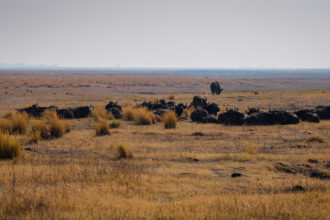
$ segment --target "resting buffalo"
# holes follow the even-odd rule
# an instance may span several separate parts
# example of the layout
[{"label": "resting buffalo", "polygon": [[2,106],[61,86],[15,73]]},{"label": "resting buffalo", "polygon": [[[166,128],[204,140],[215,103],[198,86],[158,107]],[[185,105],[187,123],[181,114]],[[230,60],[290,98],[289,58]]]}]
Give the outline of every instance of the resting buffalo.
[{"label": "resting buffalo", "polygon": [[227,110],[227,112],[223,113],[218,116],[218,123],[228,125],[243,125],[244,123],[244,114],[240,112],[239,113],[237,109],[229,109],[231,110]]},{"label": "resting buffalo", "polygon": [[208,104],[204,106],[201,106],[206,110],[207,110],[209,114],[217,115],[217,114],[220,110],[220,109],[216,103],[212,103]]},{"label": "resting buffalo", "polygon": [[206,122],[206,117],[208,116],[208,112],[204,109],[200,107],[199,106],[196,110],[195,108],[195,111],[191,113],[191,120],[195,122]]},{"label": "resting buffalo", "polygon": [[30,107],[18,109],[15,109],[19,112],[26,112],[29,116],[36,117],[41,117],[44,111],[48,109],[49,110],[56,110],[57,108],[56,106],[42,107],[38,106],[38,104],[34,104]]},{"label": "resting buffalo", "polygon": [[317,110],[302,110],[295,112],[295,113],[299,118],[301,121],[305,121],[318,123],[320,120],[320,119],[316,111]]},{"label": "resting buffalo", "polygon": [[248,108],[247,116],[248,115],[250,115],[254,113],[258,113],[261,111],[257,108]]},{"label": "resting buffalo", "polygon": [[221,87],[219,82],[217,81],[213,82],[210,84],[210,87],[212,95],[215,94],[220,95],[220,93],[221,93],[223,89]]},{"label": "resting buffalo", "polygon": [[74,108],[73,109],[74,118],[85,118],[89,116],[91,112],[90,106],[83,106]]},{"label": "resting buffalo", "polygon": [[56,111],[58,116],[60,117],[58,118],[71,119],[75,118],[74,116],[73,109],[69,108],[67,109],[57,109],[57,111]]},{"label": "resting buffalo", "polygon": [[73,108],[69,108],[57,109],[56,111],[58,115],[60,118],[69,119],[80,118],[84,118],[89,117],[89,116],[91,113],[91,107],[89,106],[81,106],[79,107]]},{"label": "resting buffalo", "polygon": [[317,114],[318,114],[320,119],[323,120],[329,120],[330,118],[330,106],[319,106],[316,108]]},{"label": "resting buffalo", "polygon": [[246,124],[251,125],[272,125],[279,124],[283,125],[290,124],[295,124],[299,123],[299,119],[296,114],[291,113],[281,110],[277,111],[273,111],[256,113],[252,114],[246,118]]}]

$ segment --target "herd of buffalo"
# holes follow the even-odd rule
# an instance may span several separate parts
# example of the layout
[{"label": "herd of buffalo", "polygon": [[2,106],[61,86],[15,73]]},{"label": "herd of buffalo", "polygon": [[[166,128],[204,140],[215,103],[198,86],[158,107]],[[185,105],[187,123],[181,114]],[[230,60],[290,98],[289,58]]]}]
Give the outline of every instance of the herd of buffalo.
[{"label": "herd of buffalo", "polygon": [[[244,113],[238,111],[238,109],[227,109],[226,112],[218,114],[220,110],[219,106],[215,103],[211,103],[207,102],[207,98],[203,98],[199,96],[195,96],[189,106],[186,104],[181,103],[176,105],[174,101],[158,100],[154,102],[144,102],[136,107],[146,107],[157,116],[161,116],[168,111],[174,111],[179,118],[186,108],[192,108],[193,110],[191,114],[191,120],[195,122],[206,123],[217,123],[227,125],[274,125],[278,124],[282,125],[291,124],[296,124],[302,121],[314,122],[317,123],[321,120],[330,120],[330,106],[319,106],[314,109],[301,110],[294,112],[289,112],[282,110],[272,110],[265,112],[263,112],[255,108],[250,108],[248,112]],[[46,109],[56,111],[59,117],[66,119],[85,118],[90,116],[94,106],[84,106],[72,108],[57,108],[56,106],[42,107],[35,104],[30,107],[17,109],[20,112],[25,112],[34,117],[40,117]],[[122,118],[122,107],[116,102],[111,101],[104,107],[107,111],[112,113],[116,119]]]}]

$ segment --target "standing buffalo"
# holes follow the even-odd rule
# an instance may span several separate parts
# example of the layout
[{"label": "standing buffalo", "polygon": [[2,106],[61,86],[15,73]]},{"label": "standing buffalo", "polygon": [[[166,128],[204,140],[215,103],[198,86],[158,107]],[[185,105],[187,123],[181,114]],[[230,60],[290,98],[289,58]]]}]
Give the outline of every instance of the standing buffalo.
[{"label": "standing buffalo", "polygon": [[220,87],[220,83],[217,81],[213,82],[210,84],[210,87],[212,95],[216,94],[219,95],[221,94],[219,93],[221,93],[223,89]]}]

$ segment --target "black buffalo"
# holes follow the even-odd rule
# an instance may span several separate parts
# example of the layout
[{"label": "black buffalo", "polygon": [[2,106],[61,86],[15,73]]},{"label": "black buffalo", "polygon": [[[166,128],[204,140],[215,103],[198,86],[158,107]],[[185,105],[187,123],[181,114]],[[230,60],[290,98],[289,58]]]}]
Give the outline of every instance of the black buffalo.
[{"label": "black buffalo", "polygon": [[216,103],[210,103],[204,106],[201,106],[206,110],[207,110],[209,114],[216,115],[217,115],[217,114],[220,110],[220,109]]},{"label": "black buffalo", "polygon": [[246,118],[246,124],[251,125],[273,125],[277,124],[284,125],[291,124],[295,124],[299,123],[299,118],[294,113],[290,113],[283,110],[277,110],[275,111],[264,112],[256,113],[252,114]]},{"label": "black buffalo", "polygon": [[42,107],[41,108],[38,104],[34,104],[30,107],[23,108],[19,109],[15,109],[19,112],[26,112],[29,116],[34,117],[41,117],[44,111],[47,110],[51,110],[55,111],[57,108],[56,106]]},{"label": "black buffalo", "polygon": [[220,93],[221,93],[223,89],[221,87],[219,82],[217,81],[213,82],[210,84],[210,87],[212,95],[215,94],[220,95]]},{"label": "black buffalo", "polygon": [[57,114],[60,118],[69,119],[73,119],[86,118],[90,116],[91,112],[91,106],[79,106],[81,107],[70,108],[56,109]]},{"label": "black buffalo", "polygon": [[254,113],[258,113],[261,111],[257,108],[248,108],[248,112],[245,114],[250,115]]},{"label": "black buffalo", "polygon": [[245,121],[244,118],[244,114],[240,112],[236,109],[229,109],[231,110],[227,110],[227,112],[223,113],[218,116],[218,123],[228,125],[243,125]]},{"label": "black buffalo", "polygon": [[198,107],[207,105],[207,98],[205,97],[206,98],[202,98],[199,96],[195,96],[194,95],[193,100],[191,104],[196,108]]},{"label": "black buffalo", "polygon": [[91,113],[91,107],[89,106],[81,106],[79,107],[73,108],[74,119],[75,118],[84,118],[88,117]]},{"label": "black buffalo", "polygon": [[200,107],[196,108],[194,112],[191,113],[191,120],[195,122],[201,122],[205,123],[206,121],[206,117],[208,116],[208,112],[204,109]]},{"label": "black buffalo", "polygon": [[299,117],[299,118],[301,121],[305,121],[317,123],[321,120],[320,119],[316,111],[317,110],[301,110],[294,113]]},{"label": "black buffalo", "polygon": [[187,107],[188,106],[181,103],[179,103],[179,104],[175,106],[175,112],[178,117],[180,117],[182,114],[185,108],[186,110]]},{"label": "black buffalo", "polygon": [[318,115],[321,120],[329,120],[330,118],[330,106],[318,106],[316,109],[316,111]]},{"label": "black buffalo", "polygon": [[120,117],[121,119],[122,108],[119,104],[118,106],[118,102],[114,102],[110,101],[105,107],[105,110],[106,108],[107,112],[111,112],[115,118],[119,119]]}]

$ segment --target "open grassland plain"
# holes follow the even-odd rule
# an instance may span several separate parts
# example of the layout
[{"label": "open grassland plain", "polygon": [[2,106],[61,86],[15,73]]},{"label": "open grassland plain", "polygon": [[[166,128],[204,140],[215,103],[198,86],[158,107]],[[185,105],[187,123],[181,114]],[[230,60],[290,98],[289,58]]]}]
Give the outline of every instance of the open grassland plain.
[{"label": "open grassland plain", "polygon": [[[217,124],[192,123],[190,119],[178,120],[173,129],[166,129],[162,122],[139,125],[133,121],[114,120],[107,115],[103,117],[99,116],[69,120],[70,130],[55,138],[43,138],[31,142],[31,124],[41,124],[47,133],[48,120],[27,118],[27,132],[10,135],[20,142],[21,152],[15,159],[0,160],[0,219],[330,219],[330,120],[323,120],[318,123],[303,122],[293,125],[255,126],[228,126]],[[128,109],[144,102],[163,98],[190,104],[194,95],[201,95],[218,104],[222,112],[229,108],[237,107],[242,113],[249,107],[258,107],[264,109],[284,109],[292,111],[302,108],[313,108],[319,105],[330,105],[329,78],[276,78],[230,77],[219,79],[225,89],[220,96],[211,96],[208,85],[214,78],[180,76],[108,75],[94,76],[88,75],[45,73],[18,73],[11,75],[3,72],[0,76],[0,117],[7,116],[7,112],[37,103],[41,106],[55,105],[61,107],[88,105],[103,107],[112,99]],[[105,120],[112,122],[104,135],[96,135],[95,125]],[[314,91],[305,85],[313,85]],[[56,126],[61,120],[56,118]],[[307,89],[294,90],[298,87]]]}]

